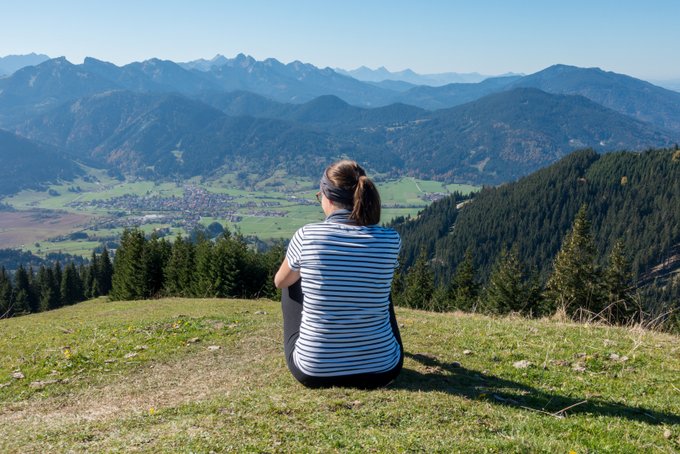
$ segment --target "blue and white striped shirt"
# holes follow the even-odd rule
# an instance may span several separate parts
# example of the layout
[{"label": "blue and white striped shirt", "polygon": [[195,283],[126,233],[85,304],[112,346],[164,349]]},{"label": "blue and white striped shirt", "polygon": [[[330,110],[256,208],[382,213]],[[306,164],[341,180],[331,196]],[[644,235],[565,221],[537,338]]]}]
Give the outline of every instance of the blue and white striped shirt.
[{"label": "blue and white striped shirt", "polygon": [[324,222],[309,224],[299,229],[290,242],[286,256],[290,268],[301,272],[301,285],[304,296],[301,326],[293,357],[296,365],[303,372],[312,376],[333,376],[388,371],[398,364],[401,353],[389,321],[389,298],[392,280],[400,248],[400,237],[395,230],[375,225],[359,226],[351,224],[348,210],[338,210],[331,214]]}]

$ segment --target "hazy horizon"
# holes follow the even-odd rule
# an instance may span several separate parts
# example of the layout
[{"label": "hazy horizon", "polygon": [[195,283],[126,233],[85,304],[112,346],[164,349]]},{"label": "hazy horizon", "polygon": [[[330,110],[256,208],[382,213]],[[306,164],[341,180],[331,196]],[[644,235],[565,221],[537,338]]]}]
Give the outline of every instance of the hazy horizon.
[{"label": "hazy horizon", "polygon": [[680,15],[680,3],[668,0],[591,2],[578,0],[563,5],[537,1],[512,2],[489,0],[474,3],[436,0],[425,3],[397,0],[391,1],[326,3],[309,0],[295,0],[283,3],[267,0],[228,3],[210,0],[190,4],[174,0],[163,2],[162,7],[145,2],[120,1],[114,4],[96,4],[82,0],[55,3],[41,0],[5,4],[0,22],[0,55],[45,54],[54,57],[64,56],[73,63],[80,63],[87,55],[122,66],[130,62],[158,58],[180,62],[213,58],[217,53],[232,58],[241,52],[259,60],[273,57],[285,64],[297,60],[317,66],[352,70],[362,66],[373,69],[384,67],[393,72],[410,69],[419,74],[433,74],[450,72],[495,75],[512,72],[530,74],[555,64],[600,68],[647,80],[680,80],[680,62],[672,56],[680,53],[675,21]]}]

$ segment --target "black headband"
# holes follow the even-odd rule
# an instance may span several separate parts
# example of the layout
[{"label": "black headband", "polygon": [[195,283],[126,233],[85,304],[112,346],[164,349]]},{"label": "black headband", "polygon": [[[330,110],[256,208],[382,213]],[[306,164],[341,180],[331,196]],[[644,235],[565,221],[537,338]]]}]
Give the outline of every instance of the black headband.
[{"label": "black headband", "polygon": [[328,178],[325,171],[320,181],[320,189],[325,197],[332,201],[351,206],[354,200],[354,191],[335,186]]}]

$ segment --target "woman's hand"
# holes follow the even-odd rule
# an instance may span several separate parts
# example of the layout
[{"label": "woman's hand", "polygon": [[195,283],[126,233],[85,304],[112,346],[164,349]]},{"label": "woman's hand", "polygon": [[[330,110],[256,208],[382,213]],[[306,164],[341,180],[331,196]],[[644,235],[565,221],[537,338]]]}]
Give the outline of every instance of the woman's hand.
[{"label": "woman's hand", "polygon": [[291,269],[286,258],[284,258],[282,263],[274,278],[275,287],[280,289],[288,287],[300,279],[300,271],[295,271]]}]

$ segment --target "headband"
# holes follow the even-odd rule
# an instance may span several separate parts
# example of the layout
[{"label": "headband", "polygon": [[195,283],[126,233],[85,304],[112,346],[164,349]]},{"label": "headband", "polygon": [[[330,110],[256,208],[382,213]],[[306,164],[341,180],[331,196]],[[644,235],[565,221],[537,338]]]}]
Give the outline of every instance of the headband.
[{"label": "headband", "polygon": [[320,181],[320,190],[329,200],[346,205],[353,205],[354,197],[354,191],[348,190],[334,185],[328,178],[325,171],[324,172]]}]

